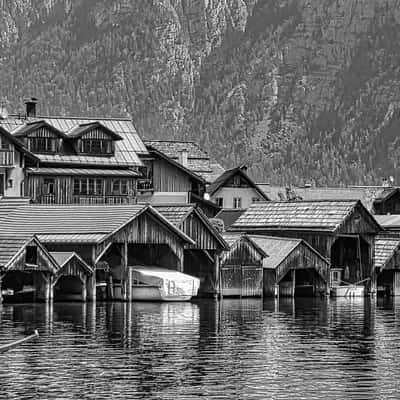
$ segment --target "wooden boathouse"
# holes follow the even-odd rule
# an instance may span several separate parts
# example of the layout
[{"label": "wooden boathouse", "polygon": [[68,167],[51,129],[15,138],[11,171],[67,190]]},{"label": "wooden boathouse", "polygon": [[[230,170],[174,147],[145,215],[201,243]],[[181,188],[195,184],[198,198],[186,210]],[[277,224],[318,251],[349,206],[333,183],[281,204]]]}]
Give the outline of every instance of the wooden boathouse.
[{"label": "wooden boathouse", "polygon": [[2,300],[2,292],[5,292],[5,300],[9,299],[14,302],[19,301],[48,301],[52,299],[52,278],[57,273],[58,265],[56,261],[49,253],[36,236],[22,233],[17,234],[1,233],[0,236],[0,303]]},{"label": "wooden boathouse", "polygon": [[376,276],[374,268],[375,235],[381,231],[381,227],[360,201],[276,201],[254,204],[231,226],[230,231],[240,231],[252,234],[258,234],[303,239],[324,257],[328,259],[331,265],[330,284],[335,286],[345,283],[354,283],[361,282],[366,286],[367,292],[376,290]]},{"label": "wooden boathouse", "polygon": [[394,296],[400,296],[400,235],[383,233],[378,235],[375,240],[375,268],[377,276],[377,290],[379,295]]},{"label": "wooden boathouse", "polygon": [[226,297],[231,296],[246,297],[263,295],[263,260],[269,256],[249,235],[238,233],[224,233],[223,237],[229,245],[229,250],[225,251],[221,258],[221,270],[220,274],[222,295]]},{"label": "wooden boathouse", "polygon": [[199,206],[191,204],[169,205],[156,205],[154,208],[195,242],[192,244],[186,244],[184,252],[184,272],[200,279],[200,284],[199,295],[219,295],[221,290],[219,280],[219,259],[222,251],[228,249],[228,245],[222,236],[210,222]]},{"label": "wooden boathouse", "polygon": [[[106,205],[79,206],[69,205],[29,205],[19,207],[2,220],[0,235],[17,236],[23,234],[36,235],[50,253],[70,253],[70,257],[64,254],[55,256],[63,260],[60,275],[75,277],[74,282],[75,286],[69,294],[84,293],[84,284],[86,275],[86,298],[93,301],[96,299],[96,283],[102,287],[106,286],[107,298],[113,299],[130,300],[131,286],[128,272],[129,266],[140,265],[157,265],[184,272],[184,245],[192,245],[196,243],[149,205],[122,205],[118,206]],[[89,268],[97,272],[91,278]],[[68,282],[67,280],[58,276],[58,280]],[[95,278],[98,274],[99,281]],[[80,282],[79,288],[75,287]]]},{"label": "wooden boathouse", "polygon": [[221,263],[221,284],[224,296],[234,295],[239,296],[315,296],[326,293],[329,279],[329,262],[306,242],[301,239],[287,238],[259,235],[236,233],[225,233],[223,236],[230,245],[230,249],[223,257]]}]

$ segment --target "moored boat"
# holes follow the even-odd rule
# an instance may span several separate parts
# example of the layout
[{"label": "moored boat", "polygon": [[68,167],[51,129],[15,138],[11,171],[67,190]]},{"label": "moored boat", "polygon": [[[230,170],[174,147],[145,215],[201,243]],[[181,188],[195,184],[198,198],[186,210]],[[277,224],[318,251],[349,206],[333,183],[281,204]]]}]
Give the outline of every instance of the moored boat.
[{"label": "moored boat", "polygon": [[132,275],[132,293],[131,298],[135,301],[188,301],[194,296],[196,296],[201,282],[198,278],[173,270],[156,266],[130,266],[130,272]]},{"label": "moored boat", "polygon": [[331,296],[334,297],[363,297],[365,294],[365,288],[363,285],[351,284],[348,285],[336,286],[331,287]]}]

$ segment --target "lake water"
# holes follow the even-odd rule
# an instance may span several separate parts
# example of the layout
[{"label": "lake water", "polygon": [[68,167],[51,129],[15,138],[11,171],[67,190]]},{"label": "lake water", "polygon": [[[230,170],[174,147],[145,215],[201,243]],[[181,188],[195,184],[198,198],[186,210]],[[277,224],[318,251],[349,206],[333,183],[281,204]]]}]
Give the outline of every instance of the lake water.
[{"label": "lake water", "polygon": [[0,356],[0,399],[198,399],[400,399],[400,301],[360,299],[316,300],[311,299],[245,300],[236,299],[219,302],[211,300],[194,303],[120,303],[32,305],[0,305],[0,344],[27,336],[37,327],[40,337]]}]

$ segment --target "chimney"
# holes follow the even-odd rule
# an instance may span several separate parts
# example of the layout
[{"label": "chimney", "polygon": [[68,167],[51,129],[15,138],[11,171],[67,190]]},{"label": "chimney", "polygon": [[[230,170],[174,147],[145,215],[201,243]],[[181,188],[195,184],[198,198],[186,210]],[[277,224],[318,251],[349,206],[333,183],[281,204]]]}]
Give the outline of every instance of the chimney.
[{"label": "chimney", "polygon": [[27,118],[32,117],[36,117],[36,105],[38,101],[38,99],[34,97],[31,98],[26,100],[25,99],[26,111],[26,116]]},{"label": "chimney", "polygon": [[179,151],[179,163],[186,167],[188,166],[188,151],[185,149],[183,149]]},{"label": "chimney", "polygon": [[7,102],[3,101],[1,102],[0,103],[0,119],[7,119],[8,115],[7,109],[6,107],[6,103]]}]

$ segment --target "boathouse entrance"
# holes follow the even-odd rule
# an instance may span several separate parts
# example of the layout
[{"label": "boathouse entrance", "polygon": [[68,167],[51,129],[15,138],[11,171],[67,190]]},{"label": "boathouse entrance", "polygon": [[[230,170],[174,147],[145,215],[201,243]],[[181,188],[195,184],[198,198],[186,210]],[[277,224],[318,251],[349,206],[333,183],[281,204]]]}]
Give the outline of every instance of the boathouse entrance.
[{"label": "boathouse entrance", "polygon": [[371,261],[370,263],[371,245],[363,239],[361,235],[339,235],[332,245],[331,252],[331,283],[347,284],[350,283],[354,284],[368,279],[369,281],[371,274]]},{"label": "boathouse entrance", "polygon": [[58,268],[58,264],[51,256],[35,236],[31,237],[25,235],[17,236],[11,239],[8,235],[4,237],[0,235],[0,247],[2,250],[0,257],[3,265],[0,269],[0,299],[6,302],[47,301],[51,300],[51,281]]}]

